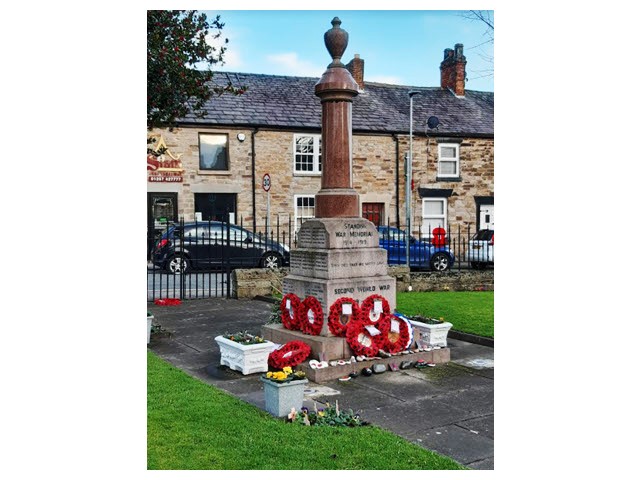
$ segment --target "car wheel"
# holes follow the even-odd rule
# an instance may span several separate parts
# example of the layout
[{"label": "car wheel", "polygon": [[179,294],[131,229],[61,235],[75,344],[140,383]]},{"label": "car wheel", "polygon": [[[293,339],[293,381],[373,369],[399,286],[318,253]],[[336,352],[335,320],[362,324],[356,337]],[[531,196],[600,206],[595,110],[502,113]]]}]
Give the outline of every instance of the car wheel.
[{"label": "car wheel", "polygon": [[180,255],[176,255],[171,257],[168,261],[166,265],[166,269],[169,273],[176,274],[183,274],[187,272],[190,268],[188,259]]},{"label": "car wheel", "polygon": [[268,252],[261,260],[261,268],[278,268],[282,267],[283,262],[282,257],[278,253],[272,252]]},{"label": "car wheel", "polygon": [[432,270],[440,271],[444,271],[450,268],[450,259],[445,253],[439,252],[431,257],[430,264]]}]

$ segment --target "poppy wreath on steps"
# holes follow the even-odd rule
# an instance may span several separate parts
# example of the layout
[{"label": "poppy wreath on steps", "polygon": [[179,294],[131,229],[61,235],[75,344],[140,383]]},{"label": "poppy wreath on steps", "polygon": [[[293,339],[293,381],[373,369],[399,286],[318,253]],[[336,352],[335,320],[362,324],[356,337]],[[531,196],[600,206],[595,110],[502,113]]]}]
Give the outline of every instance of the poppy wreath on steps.
[{"label": "poppy wreath on steps", "polygon": [[287,366],[294,367],[298,365],[308,358],[311,352],[311,347],[302,341],[295,340],[297,341],[291,341],[283,345],[279,348],[271,352],[268,357],[268,365],[276,369],[282,369]]},{"label": "poppy wreath on steps", "polygon": [[321,332],[323,324],[323,311],[320,302],[315,297],[309,296],[302,302],[297,310],[297,323],[301,331],[306,334],[313,335],[317,335]]},{"label": "poppy wreath on steps", "polygon": [[[384,318],[390,315],[390,307],[388,302],[385,298],[380,295],[375,294],[369,296],[362,302],[360,306],[360,310],[359,319],[364,322],[368,324],[373,324],[377,323],[380,319]],[[382,313],[378,314],[376,319],[370,318],[373,313],[374,306],[376,301],[382,301]]]},{"label": "poppy wreath on steps", "polygon": [[[328,327],[332,334],[339,337],[344,337],[346,334],[347,326],[350,321],[357,320],[359,316],[359,307],[357,301],[352,298],[346,297],[342,297],[337,299],[330,308],[328,319]],[[343,316],[348,316],[343,314],[343,305],[350,304],[351,306],[352,312],[345,324],[341,320]]]},{"label": "poppy wreath on steps", "polygon": [[409,338],[405,347],[405,350],[410,349],[414,341],[414,332],[413,325],[407,319],[399,317],[394,314],[393,317],[394,317],[398,320],[403,322],[407,325],[408,329]]},{"label": "poppy wreath on steps", "polygon": [[[281,317],[282,323],[285,328],[291,330],[299,330],[300,328],[297,317],[297,312],[301,303],[299,297],[293,293],[288,293],[283,298],[280,305]],[[290,308],[287,308],[287,302],[289,302]]]},{"label": "poppy wreath on steps", "polygon": [[376,335],[371,335],[368,331],[366,327],[372,327],[377,329],[379,325],[374,325],[369,322],[364,322],[358,319],[353,319],[347,323],[346,340],[355,355],[361,355],[367,357],[374,357],[382,347],[385,341],[386,336],[383,331]]},{"label": "poppy wreath on steps", "polygon": [[[382,348],[387,352],[392,354],[400,352],[407,349],[412,339],[411,326],[405,321],[394,316],[386,316],[376,323],[376,325],[383,333],[385,340]],[[393,331],[397,329],[397,333]]]}]

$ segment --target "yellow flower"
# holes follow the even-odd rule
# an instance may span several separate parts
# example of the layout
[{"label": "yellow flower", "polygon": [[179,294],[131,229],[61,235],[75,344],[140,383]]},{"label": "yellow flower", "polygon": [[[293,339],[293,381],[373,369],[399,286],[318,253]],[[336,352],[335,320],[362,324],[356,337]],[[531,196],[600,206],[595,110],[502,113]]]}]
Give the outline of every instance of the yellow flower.
[{"label": "yellow flower", "polygon": [[291,374],[292,372],[292,368],[289,366],[287,366],[283,368],[283,372],[287,374]]},{"label": "yellow flower", "polygon": [[267,378],[271,378],[273,377],[273,373],[269,371],[270,372],[267,372],[266,376]]}]

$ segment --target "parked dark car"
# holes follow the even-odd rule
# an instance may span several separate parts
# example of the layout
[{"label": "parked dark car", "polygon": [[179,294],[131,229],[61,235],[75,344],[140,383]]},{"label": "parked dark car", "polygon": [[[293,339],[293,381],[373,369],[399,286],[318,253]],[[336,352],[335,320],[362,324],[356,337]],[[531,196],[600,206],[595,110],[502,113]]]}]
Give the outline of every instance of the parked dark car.
[{"label": "parked dark car", "polygon": [[[289,265],[290,255],[288,247],[261,235],[255,235],[250,231],[234,225],[228,226],[221,222],[213,221],[209,222],[188,223],[170,227],[159,239],[154,249],[152,262],[156,265],[174,274],[185,273],[191,269],[209,269],[228,265],[232,268],[244,267],[249,268],[261,267],[266,268],[277,268]],[[229,235],[227,240],[227,227]]]},{"label": "parked dark car", "polygon": [[379,238],[379,245],[387,250],[388,254],[388,264],[393,265],[406,265],[406,239],[409,238],[409,251],[410,267],[429,269],[439,271],[445,271],[449,269],[453,266],[455,259],[454,255],[447,245],[437,246],[429,242],[418,240],[412,236],[407,236],[406,232],[394,227],[378,226]]}]

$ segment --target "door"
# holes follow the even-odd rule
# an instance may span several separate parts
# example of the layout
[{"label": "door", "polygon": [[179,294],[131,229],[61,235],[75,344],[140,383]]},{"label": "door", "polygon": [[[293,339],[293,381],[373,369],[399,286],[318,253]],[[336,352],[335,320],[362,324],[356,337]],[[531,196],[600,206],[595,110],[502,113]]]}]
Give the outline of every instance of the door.
[{"label": "door", "polygon": [[489,229],[494,231],[494,205],[479,205],[479,216],[480,214],[479,223],[479,230]]},{"label": "door", "polygon": [[177,193],[148,193],[148,225],[147,229],[148,243],[148,260],[156,241],[169,226],[178,221]]},{"label": "door", "polygon": [[[236,194],[222,193],[194,193],[195,207],[195,216],[197,221],[216,221],[236,223]],[[229,218],[227,218],[227,211],[229,214]]]},{"label": "door", "polygon": [[384,221],[384,203],[362,203],[362,217],[369,220],[377,227],[383,225]]}]

